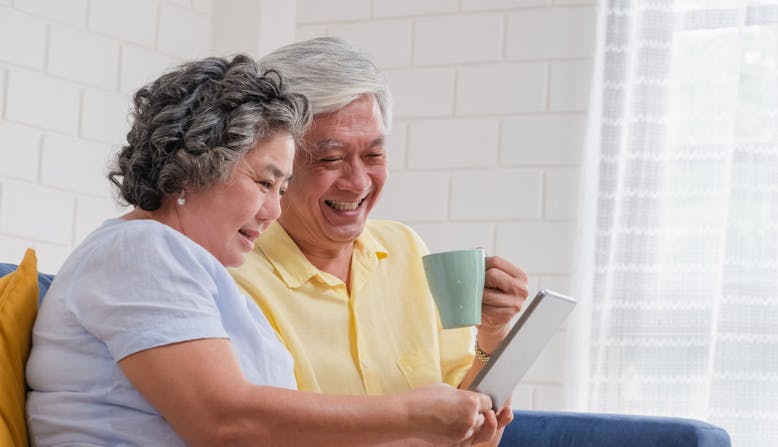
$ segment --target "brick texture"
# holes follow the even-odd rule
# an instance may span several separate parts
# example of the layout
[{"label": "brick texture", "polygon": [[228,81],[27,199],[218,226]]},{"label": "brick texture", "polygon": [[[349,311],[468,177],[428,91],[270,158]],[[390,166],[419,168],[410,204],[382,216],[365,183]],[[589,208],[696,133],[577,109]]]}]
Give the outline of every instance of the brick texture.
[{"label": "brick texture", "polygon": [[[411,225],[434,251],[484,246],[490,253],[502,256],[528,271],[531,296],[540,286],[571,294],[579,172],[585,138],[596,21],[595,0],[374,0],[357,4],[352,0],[299,0],[297,39],[337,34],[372,53],[385,73],[394,96],[396,127],[387,142],[390,152],[390,177],[373,217],[399,220]],[[554,339],[514,394],[515,407],[553,410],[570,409],[577,391],[571,385],[575,379],[567,374],[570,345],[562,334]],[[387,18],[411,23],[411,33]]]},{"label": "brick texture", "polygon": [[[484,246],[490,253],[505,257],[529,272],[531,295],[540,286],[568,292],[572,278],[577,180],[583,146],[593,56],[595,0],[298,0],[294,5],[297,23],[275,23],[271,20],[293,21],[292,14],[260,18],[255,22],[278,25],[278,30],[295,29],[296,38],[339,34],[375,55],[391,86],[395,101],[395,127],[388,139],[390,176],[382,199],[372,215],[406,222],[415,228],[433,250]],[[106,161],[125,137],[130,96],[137,88],[183,60],[213,54],[213,19],[232,3],[209,0],[0,0],[0,39],[14,44],[0,47],[0,245],[0,262],[18,262],[26,246],[37,248],[42,271],[55,272],[75,245],[103,220],[120,214],[104,176]],[[569,350],[562,338],[551,345],[526,381],[515,390],[513,403],[521,408],[564,409],[570,402],[569,378],[558,370]],[[233,42],[232,48],[257,48],[257,42]],[[280,43],[261,39],[260,46]]]},{"label": "brick texture", "polygon": [[210,24],[214,3],[210,0],[185,0],[174,2],[167,0],[0,0],[0,40],[14,44],[0,45],[0,223],[0,262],[19,262],[27,246],[37,249],[40,271],[55,273],[75,245],[106,218],[113,217],[124,211],[113,204],[113,193],[105,176],[108,162],[123,141],[129,126],[128,117],[132,92],[185,58],[208,54],[210,47]]}]

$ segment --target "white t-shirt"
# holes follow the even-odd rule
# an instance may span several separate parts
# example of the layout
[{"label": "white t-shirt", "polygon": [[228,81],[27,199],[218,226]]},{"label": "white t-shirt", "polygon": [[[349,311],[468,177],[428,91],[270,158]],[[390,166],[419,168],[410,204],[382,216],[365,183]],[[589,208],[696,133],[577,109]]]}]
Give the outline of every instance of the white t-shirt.
[{"label": "white t-shirt", "polygon": [[292,359],[255,303],[240,293],[227,271],[209,252],[172,228],[154,221],[110,219],[92,233],[71,254],[54,280],[41,306],[33,331],[33,344],[26,371],[29,386],[27,414],[31,442],[37,446],[70,445],[108,445],[169,446],[185,445],[169,425],[129,382],[117,364],[122,358],[139,351],[182,341],[209,338],[229,338],[246,377],[251,383],[296,389]]}]

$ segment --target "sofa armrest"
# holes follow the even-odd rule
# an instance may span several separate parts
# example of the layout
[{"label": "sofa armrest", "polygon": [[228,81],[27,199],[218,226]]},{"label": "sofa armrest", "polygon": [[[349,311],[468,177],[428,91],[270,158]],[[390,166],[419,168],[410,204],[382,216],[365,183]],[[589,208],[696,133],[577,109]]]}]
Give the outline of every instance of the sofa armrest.
[{"label": "sofa armrest", "polygon": [[500,447],[522,447],[526,446],[539,447],[732,447],[728,433],[722,428],[705,422],[690,419],[666,417],[587,413],[557,412],[514,410],[514,420],[505,430]]}]

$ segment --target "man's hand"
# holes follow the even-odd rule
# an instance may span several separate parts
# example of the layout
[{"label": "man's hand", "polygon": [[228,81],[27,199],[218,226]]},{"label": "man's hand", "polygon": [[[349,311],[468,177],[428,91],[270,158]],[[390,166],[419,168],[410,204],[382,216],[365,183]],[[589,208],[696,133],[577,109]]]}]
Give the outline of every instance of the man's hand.
[{"label": "man's hand", "polygon": [[482,308],[482,320],[478,328],[478,341],[481,349],[489,353],[493,352],[508,333],[511,320],[521,309],[528,296],[527,274],[517,266],[498,256],[486,257],[486,272]]}]

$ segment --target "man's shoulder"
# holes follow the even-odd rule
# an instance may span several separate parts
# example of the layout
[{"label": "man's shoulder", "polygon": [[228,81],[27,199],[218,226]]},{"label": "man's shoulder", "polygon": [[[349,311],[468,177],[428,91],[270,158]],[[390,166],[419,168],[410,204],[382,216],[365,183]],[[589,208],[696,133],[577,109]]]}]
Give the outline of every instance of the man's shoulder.
[{"label": "man's shoulder", "polygon": [[401,246],[409,247],[413,247],[418,250],[426,251],[426,246],[418,234],[409,226],[403,223],[395,221],[377,219],[372,221],[372,219],[367,222],[365,229],[368,234],[377,241],[391,251],[392,248],[397,248]]},{"label": "man's shoulder", "polygon": [[406,224],[396,221],[376,219],[368,220],[365,228],[369,234],[379,240],[393,238],[407,238],[409,237],[418,238],[418,236],[414,230]]}]

